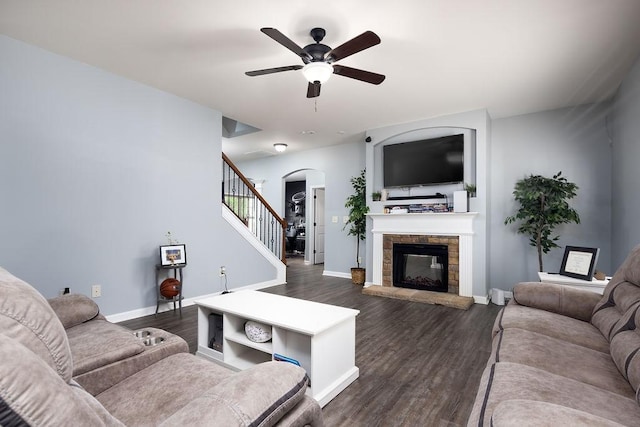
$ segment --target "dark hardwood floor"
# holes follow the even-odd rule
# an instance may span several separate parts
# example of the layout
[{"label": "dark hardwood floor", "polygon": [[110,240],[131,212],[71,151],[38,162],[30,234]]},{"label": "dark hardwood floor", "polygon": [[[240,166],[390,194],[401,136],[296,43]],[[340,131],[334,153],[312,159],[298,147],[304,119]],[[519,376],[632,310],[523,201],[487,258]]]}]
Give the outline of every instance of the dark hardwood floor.
[{"label": "dark hardwood floor", "polygon": [[[262,291],[298,298],[348,307],[360,310],[356,323],[356,364],[360,370],[360,377],[325,407],[323,411],[326,426],[464,426],[473,403],[482,372],[491,351],[491,327],[500,307],[493,305],[474,305],[467,311],[433,305],[362,295],[361,287],[353,285],[350,280],[322,276],[323,266],[305,266],[300,257],[289,261],[287,284],[269,288]],[[159,327],[181,336],[187,341],[191,352],[195,352],[197,344],[197,311],[195,306],[183,308],[183,317],[170,311],[120,323],[130,328]]]}]

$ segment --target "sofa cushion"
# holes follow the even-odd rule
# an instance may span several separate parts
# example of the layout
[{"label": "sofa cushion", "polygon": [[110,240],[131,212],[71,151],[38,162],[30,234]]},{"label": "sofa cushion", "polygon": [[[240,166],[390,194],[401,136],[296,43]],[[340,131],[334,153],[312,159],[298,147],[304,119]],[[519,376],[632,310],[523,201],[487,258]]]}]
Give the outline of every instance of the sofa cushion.
[{"label": "sofa cushion", "polygon": [[[237,373],[204,359],[188,354],[176,354],[154,364],[110,388],[96,397],[110,413],[127,425],[178,425],[201,425],[214,418],[217,425],[231,426],[240,425],[249,425],[253,422],[259,420],[255,425],[267,426],[272,424],[303,397],[306,387],[305,373],[303,369],[283,362],[267,362]],[[249,423],[241,424],[250,419]]]},{"label": "sofa cushion", "polygon": [[66,383],[72,378],[72,364],[71,353],[66,333],[60,321],[48,303],[32,286],[12,275],[0,267],[0,331],[7,336],[13,338],[21,343],[37,355],[56,371]]},{"label": "sofa cushion", "polygon": [[316,400],[308,395],[305,395],[295,406],[293,409],[285,413],[283,417],[278,422],[278,427],[283,427],[316,426],[320,427],[324,425],[323,420],[322,409]]},{"label": "sofa cushion", "polygon": [[62,323],[65,329],[67,329],[93,319],[97,317],[99,313],[99,308],[97,304],[87,296],[80,294],[68,294],[57,297],[48,300],[50,305]]},{"label": "sofa cushion", "polygon": [[592,317],[591,323],[598,328],[605,337],[609,340],[613,337],[613,333],[616,326],[624,314],[628,312],[632,307],[640,302],[640,244],[631,252],[623,263],[618,269],[606,287],[601,301],[595,306]]},{"label": "sofa cushion", "polygon": [[584,412],[551,403],[537,401],[517,399],[500,402],[495,408],[491,418],[491,427],[509,427],[516,426],[521,427],[562,426],[581,426],[602,427],[621,427],[621,424]]},{"label": "sofa cushion", "polygon": [[132,331],[104,320],[94,320],[67,329],[67,334],[74,362],[73,375],[77,376],[97,368],[117,362],[140,353],[146,348],[141,341],[133,335]]},{"label": "sofa cushion", "polygon": [[123,426],[120,422],[103,409],[96,400],[77,385],[67,383],[42,359],[18,341],[4,335],[0,334],[0,371],[0,425],[63,426]]},{"label": "sofa cushion", "polygon": [[636,306],[635,310],[622,318],[621,323],[623,323],[617,330],[611,341],[611,355],[620,372],[629,382],[636,393],[640,387],[640,331],[636,328],[640,323],[640,306]]},{"label": "sofa cushion", "polygon": [[557,284],[533,282],[522,282],[513,287],[513,298],[518,304],[540,309],[567,316],[585,321],[590,321],[594,307],[602,297],[595,293],[568,287]]},{"label": "sofa cushion", "polygon": [[609,342],[602,335],[599,330],[594,327],[590,323],[547,311],[519,305],[515,301],[511,301],[498,315],[494,324],[494,335],[500,331],[510,328],[517,328],[532,331],[605,353],[609,355]]},{"label": "sofa cushion", "polygon": [[[613,421],[625,425],[637,425],[640,418],[640,408],[634,399],[627,398],[600,388],[529,366],[507,362],[500,362],[487,367],[483,373],[478,393],[468,422],[468,426],[490,426],[492,413],[501,402],[517,399],[538,401],[552,403]],[[549,420],[549,425],[556,425],[553,420]]]},{"label": "sofa cushion", "polygon": [[229,376],[234,375],[234,372],[219,365],[199,357],[190,354],[180,353],[168,357],[136,373],[96,396],[97,400],[112,414],[126,425],[142,425],[155,426],[194,400]]},{"label": "sofa cushion", "polygon": [[619,282],[611,287],[607,287],[603,296],[603,300],[596,307],[592,316],[591,323],[600,330],[603,335],[609,340],[612,338],[623,316],[633,310],[640,302],[640,288],[637,286],[628,282]]},{"label": "sofa cushion", "polygon": [[130,376],[159,361],[173,354],[180,353],[189,353],[189,347],[185,340],[178,336],[163,330],[149,327],[144,329],[149,332],[151,337],[162,338],[164,341],[160,344],[148,347],[142,352],[122,360],[99,367],[78,375],[74,375],[74,380],[81,384],[86,391],[95,396]]},{"label": "sofa cushion", "polygon": [[231,426],[257,426],[264,427],[273,426],[303,398],[307,389],[308,379],[304,370],[292,364],[281,362],[266,362],[237,373],[221,382],[205,392],[198,398],[169,418],[162,425],[196,425],[201,424],[203,419],[208,419],[214,416],[218,425]]},{"label": "sofa cushion", "polygon": [[493,341],[492,355],[489,360],[489,364],[496,362],[512,362],[534,367],[604,389],[632,399],[636,393],[619,373],[617,368],[609,354],[587,348],[535,332],[514,328],[510,328],[500,332]]}]

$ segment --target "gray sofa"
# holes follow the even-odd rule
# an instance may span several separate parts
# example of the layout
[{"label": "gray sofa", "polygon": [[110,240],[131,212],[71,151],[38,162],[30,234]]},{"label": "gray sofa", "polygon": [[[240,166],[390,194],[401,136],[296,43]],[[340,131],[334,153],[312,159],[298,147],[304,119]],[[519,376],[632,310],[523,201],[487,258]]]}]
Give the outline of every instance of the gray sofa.
[{"label": "gray sofa", "polygon": [[181,338],[160,329],[147,329],[153,337],[161,339],[162,344],[151,346],[127,329],[107,322],[91,299],[78,295],[64,296],[47,301],[31,286],[0,267],[0,426],[58,426],[62,425],[103,426],[163,426],[182,425],[259,426],[323,426],[322,413],[316,401],[305,395],[308,379],[303,369],[284,362],[267,362],[237,373],[188,353],[188,347]]},{"label": "gray sofa", "polygon": [[482,379],[467,426],[526,426],[555,425],[640,426],[640,332],[636,327],[640,322],[640,245],[631,253],[609,282],[603,295],[546,283],[520,283],[513,288],[513,298],[498,315],[493,330],[493,348]]}]

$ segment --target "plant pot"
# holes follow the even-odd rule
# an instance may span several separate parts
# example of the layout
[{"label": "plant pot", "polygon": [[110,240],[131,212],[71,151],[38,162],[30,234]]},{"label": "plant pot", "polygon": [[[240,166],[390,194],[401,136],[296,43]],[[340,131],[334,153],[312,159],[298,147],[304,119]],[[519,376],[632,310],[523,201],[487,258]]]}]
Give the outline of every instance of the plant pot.
[{"label": "plant pot", "polygon": [[353,284],[358,285],[363,285],[365,281],[365,269],[363,268],[351,268],[351,272],[352,280]]}]

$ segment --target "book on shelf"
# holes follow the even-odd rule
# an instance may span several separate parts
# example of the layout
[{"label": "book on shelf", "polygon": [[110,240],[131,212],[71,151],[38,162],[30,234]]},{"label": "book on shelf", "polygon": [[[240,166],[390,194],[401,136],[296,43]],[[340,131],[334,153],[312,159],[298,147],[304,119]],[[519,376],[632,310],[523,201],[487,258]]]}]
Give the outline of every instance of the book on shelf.
[{"label": "book on shelf", "polygon": [[273,355],[273,360],[276,361],[282,361],[294,364],[295,365],[300,366],[300,362],[295,359],[291,358],[275,353]]}]

